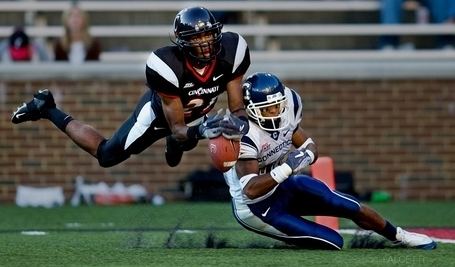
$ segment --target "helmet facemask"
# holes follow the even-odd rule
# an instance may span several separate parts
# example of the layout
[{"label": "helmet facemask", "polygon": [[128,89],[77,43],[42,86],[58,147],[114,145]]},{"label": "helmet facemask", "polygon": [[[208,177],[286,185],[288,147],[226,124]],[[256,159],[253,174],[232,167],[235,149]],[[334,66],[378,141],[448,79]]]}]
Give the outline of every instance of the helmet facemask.
[{"label": "helmet facemask", "polygon": [[[246,109],[248,114],[251,118],[255,120],[259,127],[267,131],[275,131],[280,130],[285,128],[289,125],[288,112],[286,105],[287,100],[285,95],[280,92],[272,95],[267,95],[267,101],[260,102],[256,103],[251,102],[247,105]],[[277,111],[275,115],[265,111],[269,109],[276,109]]]},{"label": "helmet facemask", "polygon": [[178,45],[187,57],[195,63],[199,65],[206,65],[216,57],[220,53],[221,49],[221,41],[222,35],[221,30],[222,26],[220,23],[216,23],[213,25],[209,22],[205,23],[201,21],[201,28],[194,27],[197,29],[181,32],[176,35],[177,46]]},{"label": "helmet facemask", "polygon": [[270,73],[262,72],[257,72],[247,77],[243,83],[242,87],[243,95],[243,100],[249,119],[257,124],[262,129],[266,131],[276,131],[281,130],[289,126],[290,122],[290,112],[287,103],[287,98],[284,86],[278,77]]},{"label": "helmet facemask", "polygon": [[182,48],[184,53],[192,59],[201,64],[207,64],[217,56],[220,52],[221,34],[220,29],[216,28],[213,29],[205,30],[201,32],[194,33],[194,32],[186,34],[182,32],[177,40],[177,44]]}]

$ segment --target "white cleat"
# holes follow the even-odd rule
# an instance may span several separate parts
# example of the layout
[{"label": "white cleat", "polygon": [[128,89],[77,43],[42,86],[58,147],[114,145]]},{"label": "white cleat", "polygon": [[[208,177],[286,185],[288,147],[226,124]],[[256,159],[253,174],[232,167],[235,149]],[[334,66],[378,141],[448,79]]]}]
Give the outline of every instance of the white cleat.
[{"label": "white cleat", "polygon": [[407,247],[427,250],[431,250],[436,248],[437,246],[436,242],[435,242],[429,237],[427,235],[410,232],[406,231],[399,227],[397,227],[397,232],[396,236],[397,240],[401,244]]}]

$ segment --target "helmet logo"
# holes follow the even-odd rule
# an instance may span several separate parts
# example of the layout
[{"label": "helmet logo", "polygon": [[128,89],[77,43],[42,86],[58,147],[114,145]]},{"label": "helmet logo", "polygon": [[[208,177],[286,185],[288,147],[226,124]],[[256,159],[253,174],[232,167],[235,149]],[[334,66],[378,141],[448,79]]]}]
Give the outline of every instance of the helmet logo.
[{"label": "helmet logo", "polygon": [[211,22],[207,21],[206,22],[204,21],[198,21],[198,22],[194,27],[195,31],[199,31],[203,30],[207,28],[211,28],[212,26]]},{"label": "helmet logo", "polygon": [[278,100],[282,98],[282,96],[281,92],[278,92],[274,94],[267,95],[267,101],[269,101]]},{"label": "helmet logo", "polygon": [[243,84],[244,96],[244,100],[249,101],[250,101],[251,97],[250,95],[250,91],[249,91],[251,88],[251,83],[246,82],[246,83]]}]

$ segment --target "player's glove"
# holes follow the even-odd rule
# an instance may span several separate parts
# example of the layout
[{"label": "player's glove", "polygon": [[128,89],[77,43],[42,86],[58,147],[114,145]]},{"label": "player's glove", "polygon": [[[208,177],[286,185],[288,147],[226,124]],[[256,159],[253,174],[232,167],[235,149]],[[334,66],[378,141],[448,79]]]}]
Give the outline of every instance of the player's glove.
[{"label": "player's glove", "polygon": [[[314,158],[314,153],[310,150],[306,150],[304,151],[300,151],[304,153],[304,154],[303,158],[300,163],[297,167],[291,168],[293,169],[292,173],[295,174],[301,173],[306,167],[313,163],[315,156]],[[300,150],[296,150],[294,151],[298,151]],[[291,161],[293,161],[292,159]],[[289,158],[288,159],[289,161]]]},{"label": "player's glove", "polygon": [[297,149],[289,153],[286,162],[271,170],[270,174],[274,180],[278,183],[280,183],[287,179],[291,174],[300,172],[304,168],[311,164],[314,160],[314,156],[313,152],[309,150],[303,151]]},{"label": "player's glove", "polygon": [[249,127],[248,120],[246,117],[242,116],[238,117],[234,115],[231,113],[227,114],[226,114],[220,124],[222,131],[223,136],[227,138],[228,139],[236,139],[238,140],[242,138],[242,136],[249,132]]},{"label": "player's glove", "polygon": [[311,162],[311,158],[307,152],[306,154],[306,151],[297,150],[295,150],[290,153],[289,154],[287,159],[285,163],[286,164],[292,169],[293,173],[295,173],[295,169],[296,170],[302,166],[308,166]]},{"label": "player's glove", "polygon": [[222,133],[222,128],[219,123],[223,120],[223,115],[221,115],[221,112],[216,113],[218,114],[208,116],[206,120],[201,124],[197,126],[193,126],[188,128],[187,132],[187,136],[192,139],[194,138],[198,139],[202,139],[206,138],[211,139],[220,136]]}]

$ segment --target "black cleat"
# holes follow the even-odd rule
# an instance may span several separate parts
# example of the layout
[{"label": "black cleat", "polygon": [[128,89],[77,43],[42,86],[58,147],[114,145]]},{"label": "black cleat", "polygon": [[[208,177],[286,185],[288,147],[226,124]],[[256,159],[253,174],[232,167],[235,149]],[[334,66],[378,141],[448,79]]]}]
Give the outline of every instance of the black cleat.
[{"label": "black cleat", "polygon": [[47,118],[47,110],[51,108],[55,108],[56,107],[54,99],[51,93],[47,88],[43,90],[39,90],[38,93],[34,94],[34,98],[28,103],[23,103],[23,105],[17,108],[17,109],[13,114],[11,119],[12,123],[17,124],[27,121],[34,121],[38,120],[42,118]]},{"label": "black cleat", "polygon": [[174,167],[178,165],[182,159],[183,151],[181,148],[181,144],[174,138],[170,136],[166,136],[166,141],[165,156],[167,164],[171,167]]}]

